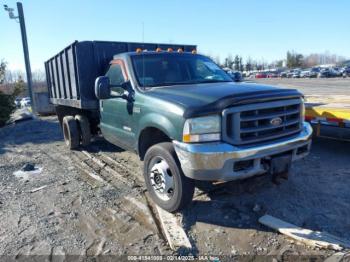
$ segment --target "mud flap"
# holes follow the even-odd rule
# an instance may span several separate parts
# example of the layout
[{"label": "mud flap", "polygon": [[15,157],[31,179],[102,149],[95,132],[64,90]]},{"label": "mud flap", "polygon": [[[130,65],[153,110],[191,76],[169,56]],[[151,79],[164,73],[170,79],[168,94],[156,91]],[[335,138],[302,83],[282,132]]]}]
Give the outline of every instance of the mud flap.
[{"label": "mud flap", "polygon": [[272,181],[277,184],[281,184],[280,183],[278,180],[278,178],[288,179],[288,174],[291,166],[292,160],[292,154],[284,154],[286,155],[282,155],[274,157],[271,158],[270,167],[270,173],[272,176]]}]

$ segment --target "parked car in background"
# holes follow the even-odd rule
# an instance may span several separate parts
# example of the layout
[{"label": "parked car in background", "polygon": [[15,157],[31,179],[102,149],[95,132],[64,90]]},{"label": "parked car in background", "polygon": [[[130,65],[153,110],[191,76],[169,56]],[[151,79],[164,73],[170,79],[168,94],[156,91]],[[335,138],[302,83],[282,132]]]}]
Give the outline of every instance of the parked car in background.
[{"label": "parked car in background", "polygon": [[343,73],[340,68],[334,68],[332,69],[333,71],[336,76],[337,77],[341,77]]},{"label": "parked car in background", "polygon": [[345,78],[346,77],[350,77],[350,66],[348,67],[343,68],[342,72],[342,76]]},{"label": "parked car in background", "polygon": [[283,71],[278,75],[282,78],[286,78],[287,76],[288,71],[287,73],[287,71]]},{"label": "parked car in background", "polygon": [[277,78],[279,76],[278,73],[274,72],[270,72],[268,73],[267,74],[267,78]]},{"label": "parked car in background", "polygon": [[323,68],[323,70],[322,68],[318,74],[318,77],[321,78],[325,78],[338,77],[342,75],[340,72],[332,68]]},{"label": "parked car in background", "polygon": [[301,71],[299,70],[294,70],[293,75],[292,73],[292,78],[300,78]]},{"label": "parked car in background", "polygon": [[267,74],[263,72],[260,72],[255,74],[255,78],[267,78]]},{"label": "parked car in background", "polygon": [[324,68],[323,70],[322,68],[318,74],[318,78],[325,78],[330,77],[330,70],[328,68]]},{"label": "parked car in background", "polygon": [[300,78],[313,78],[317,77],[318,73],[319,73],[320,69],[316,67],[312,68],[308,68],[301,71],[300,72]]},{"label": "parked car in background", "polygon": [[17,109],[18,108],[21,106],[21,105],[20,101],[21,103],[21,98],[16,98],[14,102]]},{"label": "parked car in background", "polygon": [[320,72],[320,68],[318,67],[315,67],[311,68],[309,75],[310,78],[315,78],[317,77],[319,72]]},{"label": "parked car in background", "polygon": [[334,67],[330,69],[333,70],[334,74],[339,77],[342,76],[343,70],[343,69],[338,67]]},{"label": "parked car in background", "polygon": [[237,82],[241,82],[243,79],[242,73],[238,71],[234,71],[228,68],[223,68],[224,71],[231,77],[233,81]]},{"label": "parked car in background", "polygon": [[243,77],[241,73],[242,72],[236,71],[231,71],[229,74],[233,81],[238,82],[239,82],[243,81]]},{"label": "parked car in background", "polygon": [[287,78],[292,78],[293,74],[294,74],[294,70],[291,70],[287,72]]},{"label": "parked car in background", "polygon": [[300,72],[300,78],[306,78],[310,77],[311,71],[311,69],[309,68],[307,69],[305,69]]},{"label": "parked car in background", "polygon": [[20,107],[22,108],[31,106],[31,101],[29,97],[25,97],[21,99],[20,103]]}]

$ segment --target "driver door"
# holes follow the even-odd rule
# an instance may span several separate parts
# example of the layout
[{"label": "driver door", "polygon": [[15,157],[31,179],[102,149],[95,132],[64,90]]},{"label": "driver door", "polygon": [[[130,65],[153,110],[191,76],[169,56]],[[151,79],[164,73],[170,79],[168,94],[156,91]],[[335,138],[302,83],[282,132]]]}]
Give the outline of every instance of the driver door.
[{"label": "driver door", "polygon": [[[128,104],[129,102],[125,99],[118,97],[112,97],[108,99],[101,100],[100,105],[101,122],[100,124],[102,133],[107,140],[125,149],[131,148],[133,144],[134,134],[133,132],[134,126],[131,126],[133,122],[131,118],[133,117],[128,110]],[[125,69],[124,61],[120,59],[117,59],[112,61],[109,69],[105,75],[109,77],[111,86],[118,86],[116,87],[111,87],[112,95],[116,96],[120,96],[124,94],[125,90],[120,87],[124,82],[128,80],[127,73]]]}]

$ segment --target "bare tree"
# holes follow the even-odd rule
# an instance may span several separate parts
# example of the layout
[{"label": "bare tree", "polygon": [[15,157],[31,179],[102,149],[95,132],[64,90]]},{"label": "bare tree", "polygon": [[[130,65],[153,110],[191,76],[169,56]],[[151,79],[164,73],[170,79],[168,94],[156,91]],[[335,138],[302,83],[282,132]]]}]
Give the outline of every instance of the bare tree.
[{"label": "bare tree", "polygon": [[252,59],[250,58],[252,57],[249,57],[246,59],[245,70],[249,72],[253,70],[253,63],[254,63]]},{"label": "bare tree", "polygon": [[225,60],[225,67],[227,67],[231,69],[232,69],[234,63],[233,58],[231,54],[229,54],[227,58]]},{"label": "bare tree", "polygon": [[306,67],[310,67],[322,64],[337,64],[341,63],[347,59],[345,57],[334,54],[330,54],[329,52],[324,52],[326,53],[315,53],[308,55],[306,55],[304,59],[304,63]]},{"label": "bare tree", "polygon": [[21,70],[8,70],[6,73],[6,82],[9,83],[14,83],[19,81],[25,79],[25,73]]},{"label": "bare tree", "polygon": [[7,63],[3,60],[1,60],[0,65],[0,84],[2,84],[3,83],[5,79],[6,71]]},{"label": "bare tree", "polygon": [[240,69],[240,58],[237,54],[234,59],[234,69],[237,71],[241,70]]},{"label": "bare tree", "polygon": [[46,78],[45,72],[42,70],[38,69],[32,72],[32,76],[33,82],[44,82]]}]

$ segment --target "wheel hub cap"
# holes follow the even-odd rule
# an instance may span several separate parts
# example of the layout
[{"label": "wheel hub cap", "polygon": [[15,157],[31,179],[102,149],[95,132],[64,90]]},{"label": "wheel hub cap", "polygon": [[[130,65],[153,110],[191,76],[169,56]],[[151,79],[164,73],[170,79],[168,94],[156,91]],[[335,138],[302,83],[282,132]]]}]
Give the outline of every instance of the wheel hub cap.
[{"label": "wheel hub cap", "polygon": [[173,176],[171,173],[169,166],[165,160],[161,158],[156,158],[151,161],[150,166],[150,170],[149,175],[151,184],[154,191],[159,198],[165,201],[167,201],[172,197],[174,190],[174,181]]}]

